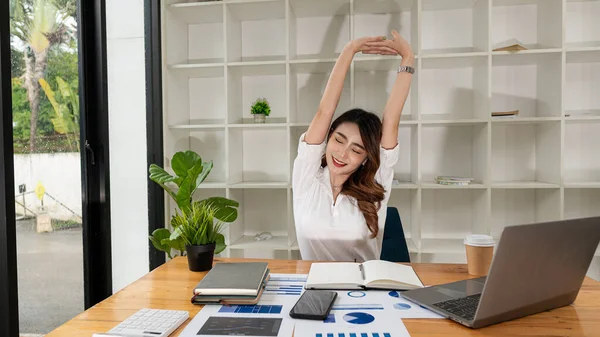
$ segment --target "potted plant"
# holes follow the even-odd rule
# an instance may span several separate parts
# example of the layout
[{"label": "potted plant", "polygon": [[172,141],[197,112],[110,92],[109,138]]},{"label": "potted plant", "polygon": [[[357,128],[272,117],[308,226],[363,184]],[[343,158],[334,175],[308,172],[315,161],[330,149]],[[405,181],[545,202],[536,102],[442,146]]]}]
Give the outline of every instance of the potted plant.
[{"label": "potted plant", "polygon": [[254,115],[254,122],[257,123],[265,123],[266,119],[266,117],[270,115],[271,109],[270,110],[270,105],[266,98],[258,98],[252,105],[251,110],[251,114]]},{"label": "potted plant", "polygon": [[184,213],[177,211],[172,220],[172,224],[176,229],[169,239],[180,239],[185,248],[189,269],[192,271],[204,271],[212,268],[214,253],[220,253],[225,247],[224,237],[221,232],[225,225],[225,223],[215,218],[216,208],[210,203],[193,203],[189,211]]},{"label": "potted plant", "polygon": [[187,253],[190,270],[195,271],[203,271],[212,268],[212,262],[214,254],[218,254],[226,248],[225,239],[221,232],[225,225],[236,220],[239,202],[221,197],[213,197],[193,202],[194,193],[209,174],[213,167],[213,162],[203,162],[200,156],[192,151],[176,152],[171,161],[171,167],[176,175],[171,175],[155,163],[149,166],[150,179],[161,186],[176,203],[178,208],[170,221],[173,230],[162,228],[155,230],[149,238],[155,248],[166,253],[169,257],[173,259],[172,250],[179,251],[182,256]]}]

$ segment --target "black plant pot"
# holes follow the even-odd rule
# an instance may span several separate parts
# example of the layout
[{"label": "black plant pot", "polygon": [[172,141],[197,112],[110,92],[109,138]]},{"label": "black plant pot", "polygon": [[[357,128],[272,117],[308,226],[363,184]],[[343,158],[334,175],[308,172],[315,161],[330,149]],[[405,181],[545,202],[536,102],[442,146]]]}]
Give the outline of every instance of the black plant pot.
[{"label": "black plant pot", "polygon": [[189,269],[195,272],[211,270],[213,264],[213,260],[216,244],[212,244],[202,245],[186,246],[186,250],[188,262]]}]

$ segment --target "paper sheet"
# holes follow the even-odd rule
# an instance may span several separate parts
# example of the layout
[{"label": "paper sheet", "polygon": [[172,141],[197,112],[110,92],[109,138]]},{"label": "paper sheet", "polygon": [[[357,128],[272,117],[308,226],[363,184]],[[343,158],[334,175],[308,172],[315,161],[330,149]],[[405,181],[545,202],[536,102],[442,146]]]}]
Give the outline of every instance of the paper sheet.
[{"label": "paper sheet", "polygon": [[427,318],[442,319],[443,317],[427,309],[405,299],[396,291],[390,291],[370,290],[368,291],[354,291],[338,292],[338,296],[340,299],[339,303],[377,303],[381,304],[386,312],[389,312],[394,319],[411,318]]},{"label": "paper sheet", "polygon": [[401,319],[393,317],[389,310],[384,310],[384,306],[380,304],[370,304],[366,303],[353,305],[335,304],[329,316],[326,321],[295,320],[295,336],[310,337],[326,337],[330,336],[341,337],[403,337],[410,336]]},{"label": "paper sheet", "polygon": [[443,318],[434,313],[402,298],[399,292],[374,290],[362,291],[338,291],[338,297],[327,320],[323,321],[300,320],[289,317],[289,312],[304,291],[307,275],[303,274],[271,274],[270,279],[260,300],[256,305],[206,305],[192,320],[179,337],[214,337],[234,334],[259,337],[287,337],[292,335],[305,337],[327,337],[332,335],[336,337],[403,337],[410,336],[401,319],[406,318]]},{"label": "paper sheet", "polygon": [[292,336],[295,320],[289,317],[289,312],[302,293],[307,275],[287,274],[271,274],[260,300],[256,305],[233,305],[229,306],[219,305],[205,305],[181,333],[180,337],[212,337],[230,335],[239,335],[261,337],[287,337]]},{"label": "paper sheet", "polygon": [[322,321],[295,320],[295,336],[318,337],[327,337],[332,335],[336,337],[401,337],[410,336],[402,321],[403,318],[444,318],[436,314],[402,298],[399,292],[393,291],[367,290],[369,291],[337,291],[338,297],[327,320]]}]

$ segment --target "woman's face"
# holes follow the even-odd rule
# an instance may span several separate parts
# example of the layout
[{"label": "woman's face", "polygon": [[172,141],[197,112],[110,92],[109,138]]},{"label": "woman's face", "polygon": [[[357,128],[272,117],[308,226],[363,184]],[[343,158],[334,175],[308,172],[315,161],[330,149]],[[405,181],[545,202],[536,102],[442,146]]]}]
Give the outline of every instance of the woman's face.
[{"label": "woman's face", "polygon": [[328,168],[331,174],[342,175],[350,175],[359,168],[367,158],[367,152],[363,143],[358,126],[353,123],[341,123],[331,135],[326,147],[326,160]]}]

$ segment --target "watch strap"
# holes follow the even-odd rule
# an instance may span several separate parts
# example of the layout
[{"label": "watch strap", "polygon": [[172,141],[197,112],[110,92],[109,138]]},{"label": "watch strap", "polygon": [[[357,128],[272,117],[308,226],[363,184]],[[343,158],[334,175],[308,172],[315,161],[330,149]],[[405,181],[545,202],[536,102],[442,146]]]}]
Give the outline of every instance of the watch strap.
[{"label": "watch strap", "polygon": [[403,72],[407,72],[411,74],[414,74],[415,70],[414,67],[402,65],[400,66],[399,66],[397,71],[398,73]]}]

